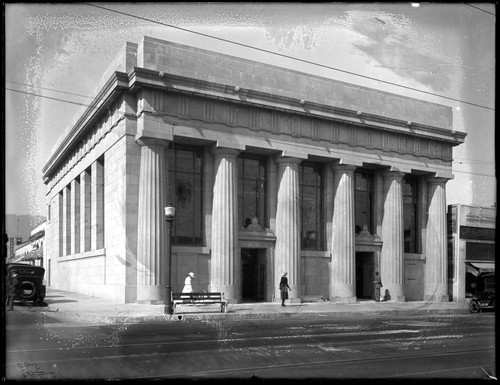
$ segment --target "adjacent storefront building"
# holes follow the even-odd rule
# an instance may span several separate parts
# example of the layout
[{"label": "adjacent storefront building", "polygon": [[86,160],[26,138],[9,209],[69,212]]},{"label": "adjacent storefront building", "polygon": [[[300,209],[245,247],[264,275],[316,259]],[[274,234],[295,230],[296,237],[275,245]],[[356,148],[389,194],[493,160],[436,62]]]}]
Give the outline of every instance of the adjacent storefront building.
[{"label": "adjacent storefront building", "polygon": [[[291,301],[321,298],[344,303],[373,297],[373,276],[379,270],[383,285],[382,294],[386,300],[405,301],[418,300],[449,301],[447,256],[446,183],[452,176],[452,148],[464,142],[465,134],[453,130],[451,107],[444,106],[144,36],[141,44],[127,43],[104,76],[91,106],[85,109],[55,147],[43,170],[47,190],[48,216],[46,239],[52,286],[124,302],[163,302],[167,277],[171,277],[173,291],[180,291],[187,273],[195,272],[194,290],[221,291],[232,301],[272,301],[279,296],[278,285],[282,273],[288,272]],[[164,208],[170,201],[176,208],[172,237],[171,269],[166,260],[167,238]]]},{"label": "adjacent storefront building", "polygon": [[475,293],[477,277],[486,273],[495,273],[496,207],[483,207],[458,204],[448,205],[449,270],[449,290],[454,302],[463,302],[471,293]]},{"label": "adjacent storefront building", "polygon": [[27,240],[27,241],[17,246],[15,253],[15,258],[10,262],[17,263],[28,263],[32,265],[45,267],[44,260],[44,250],[45,246],[44,244],[46,223],[44,222],[31,230],[31,234]]}]

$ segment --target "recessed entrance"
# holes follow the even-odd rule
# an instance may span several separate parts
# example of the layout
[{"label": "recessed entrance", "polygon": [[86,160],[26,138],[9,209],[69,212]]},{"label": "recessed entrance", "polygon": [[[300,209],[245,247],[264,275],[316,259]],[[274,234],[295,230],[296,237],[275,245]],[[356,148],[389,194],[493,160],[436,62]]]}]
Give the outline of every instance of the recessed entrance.
[{"label": "recessed entrance", "polygon": [[375,274],[374,252],[356,252],[356,297],[359,299],[373,299],[374,294],[373,281]]},{"label": "recessed entrance", "polygon": [[266,271],[265,256],[265,249],[249,249],[241,249],[242,282],[242,302],[248,302],[263,301],[265,296],[265,275]]}]

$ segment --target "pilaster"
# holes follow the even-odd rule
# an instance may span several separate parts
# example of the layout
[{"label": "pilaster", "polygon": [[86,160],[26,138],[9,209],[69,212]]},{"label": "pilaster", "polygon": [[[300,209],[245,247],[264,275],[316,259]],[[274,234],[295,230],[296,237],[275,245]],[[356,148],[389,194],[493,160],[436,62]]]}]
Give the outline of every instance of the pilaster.
[{"label": "pilaster", "polygon": [[80,253],[80,189],[80,178],[76,178],[71,181],[71,246],[71,254],[75,254]]},{"label": "pilaster", "polygon": [[71,185],[67,185],[63,190],[63,224],[62,228],[63,230],[63,256],[71,254]]},{"label": "pilaster", "polygon": [[65,212],[64,207],[64,188],[62,192],[58,193],[55,201],[57,206],[54,209],[57,214],[56,219],[57,217],[56,227],[54,231],[56,235],[54,238],[58,240],[57,245],[57,256],[61,257],[65,255],[65,238],[64,227],[65,223],[64,216]]},{"label": "pilaster", "polygon": [[89,251],[91,247],[91,235],[90,231],[91,223],[90,215],[91,209],[91,203],[90,199],[91,195],[91,181],[89,172],[86,170],[80,174],[80,244],[81,252]]},{"label": "pilaster", "polygon": [[354,203],[354,172],[357,166],[351,165],[338,165],[333,167],[334,175],[333,197],[332,238],[331,253],[332,257],[330,269],[330,300],[336,302],[356,302],[355,263],[355,226]]},{"label": "pilaster", "polygon": [[100,160],[96,160],[91,167],[91,249],[94,250],[100,249],[104,247],[104,193],[103,195],[104,187],[104,169],[103,164]]}]

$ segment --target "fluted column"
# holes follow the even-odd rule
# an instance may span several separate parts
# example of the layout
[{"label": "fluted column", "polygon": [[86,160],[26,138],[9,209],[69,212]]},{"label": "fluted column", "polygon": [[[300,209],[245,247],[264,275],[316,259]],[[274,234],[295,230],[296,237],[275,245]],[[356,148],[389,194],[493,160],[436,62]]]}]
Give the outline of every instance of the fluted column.
[{"label": "fluted column", "polygon": [[385,198],[383,207],[382,232],[382,236],[383,244],[381,253],[380,270],[380,274],[383,286],[380,294],[385,295],[385,300],[405,301],[404,290],[404,265],[403,208],[402,181],[405,174],[401,172],[394,171],[390,171],[382,174],[384,178],[384,184]]},{"label": "fluted column", "polygon": [[347,165],[338,165],[333,167],[334,175],[334,202],[332,222],[332,257],[330,271],[330,300],[336,302],[356,302],[355,261],[355,228],[354,195],[354,172],[357,166]]},{"label": "fluted column", "polygon": [[279,285],[280,279],[284,272],[287,272],[288,282],[290,287],[289,298],[291,302],[300,302],[300,273],[299,269],[300,257],[300,213],[299,190],[299,166],[301,159],[289,157],[283,157],[276,160],[279,167],[277,208],[276,217],[276,236],[274,280],[274,284],[275,298],[280,298]]},{"label": "fluted column", "polygon": [[428,180],[429,192],[429,201],[427,225],[426,238],[426,252],[425,275],[424,300],[430,301],[449,302],[447,278],[447,229],[446,206],[446,185],[447,179],[443,178],[431,178]]},{"label": "fluted column", "polygon": [[235,149],[223,148],[217,148],[213,151],[215,159],[212,218],[211,256],[210,271],[210,292],[224,292],[225,298],[240,301],[240,257],[238,253],[238,225],[237,184],[238,180],[237,169],[237,158],[239,151]]},{"label": "fluted column", "polygon": [[164,216],[164,209],[166,205],[167,183],[167,163],[166,148],[169,141],[143,138],[137,141],[141,147],[139,189],[137,263],[137,301],[146,302],[165,301],[166,270],[166,226]]}]

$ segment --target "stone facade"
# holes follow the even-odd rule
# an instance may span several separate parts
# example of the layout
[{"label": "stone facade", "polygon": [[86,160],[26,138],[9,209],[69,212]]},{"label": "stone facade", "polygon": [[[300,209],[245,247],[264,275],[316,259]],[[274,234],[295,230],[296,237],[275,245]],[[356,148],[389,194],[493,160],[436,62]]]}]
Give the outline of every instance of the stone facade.
[{"label": "stone facade", "polygon": [[[165,285],[170,274],[173,291],[179,291],[189,270],[196,273],[195,287],[199,290],[222,291],[230,301],[255,300],[272,301],[279,296],[278,283],[283,272],[288,272],[291,301],[303,301],[314,296],[347,303],[370,296],[371,277],[376,269],[381,273],[386,300],[446,300],[446,222],[445,185],[451,174],[452,148],[464,141],[465,134],[453,131],[452,108],[144,36],[140,44],[128,43],[103,77],[91,107],[82,112],[57,145],[43,169],[49,212],[46,240],[52,286],[124,302],[160,302],[165,300]],[[177,217],[176,238],[190,225],[194,235],[172,244],[171,272],[166,261],[166,227],[162,210],[173,194],[177,197],[193,196],[199,190],[199,201],[173,201],[195,217]],[[356,177],[361,169],[370,175],[370,225],[356,231]],[[245,191],[246,175],[240,175],[243,159],[259,162],[263,174],[255,178],[255,186]],[[411,228],[412,242],[407,241],[407,203],[405,175],[416,181]],[[171,159],[186,147],[197,152],[194,162],[203,170],[199,183],[188,163]],[[260,211],[256,223],[242,228],[245,218],[239,217],[250,209]],[[316,228],[304,235],[304,220]],[[170,172],[189,173],[175,180]],[[248,199],[262,199],[254,209]],[[315,200],[304,200],[306,190]],[[419,277],[417,285],[411,274]]]}]

